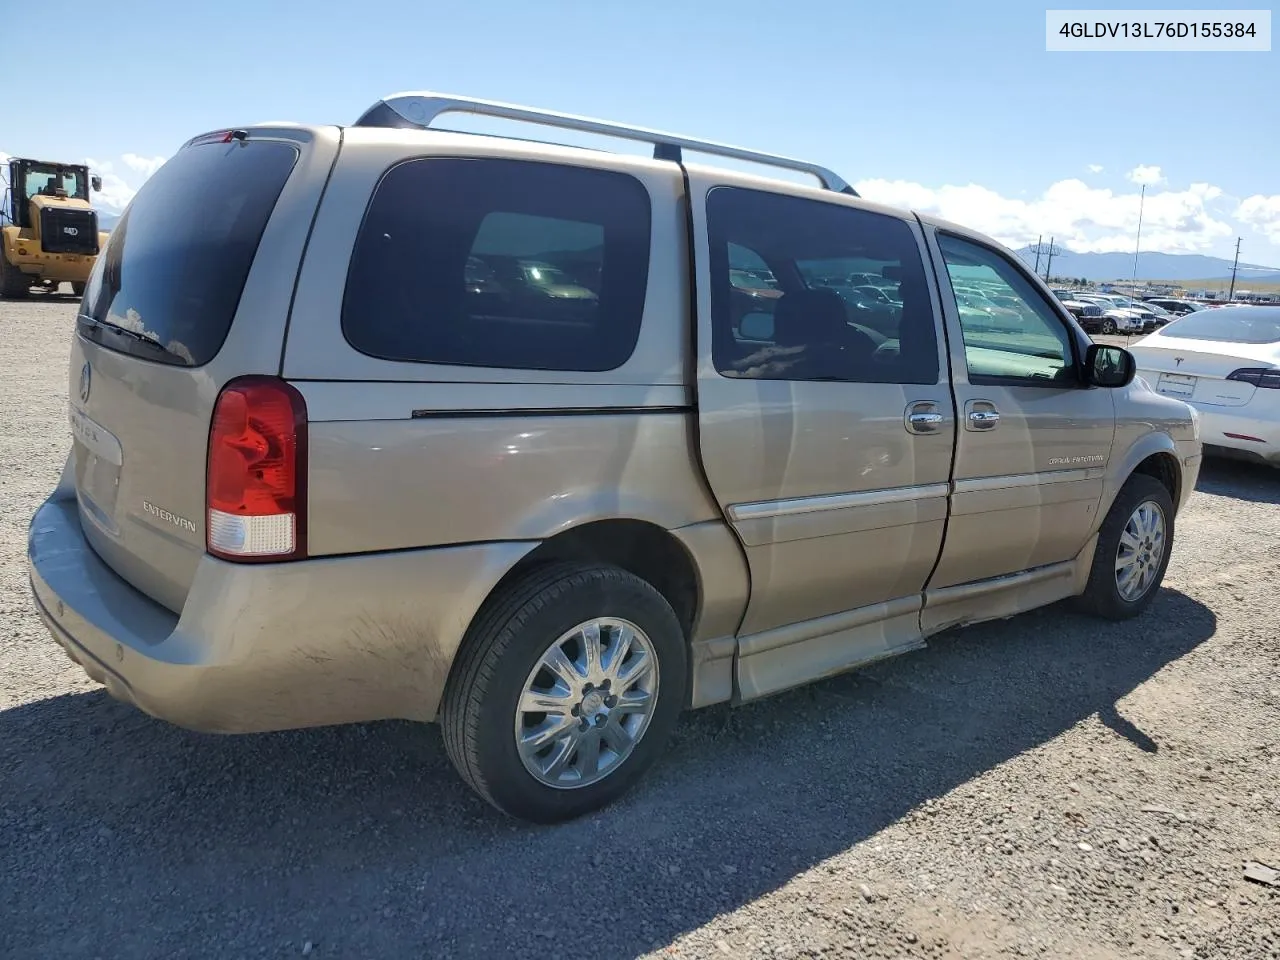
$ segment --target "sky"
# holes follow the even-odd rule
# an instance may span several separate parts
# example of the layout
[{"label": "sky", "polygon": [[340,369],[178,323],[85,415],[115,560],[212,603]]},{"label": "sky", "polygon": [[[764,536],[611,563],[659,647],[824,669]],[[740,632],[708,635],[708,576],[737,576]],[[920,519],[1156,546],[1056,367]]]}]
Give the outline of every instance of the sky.
[{"label": "sky", "polygon": [[[269,120],[348,124],[383,95],[404,90],[436,90],[601,117],[813,160],[836,170],[868,198],[939,214],[1018,246],[1042,237],[1075,251],[1133,251],[1143,184],[1142,250],[1232,256],[1241,237],[1240,262],[1280,266],[1280,51],[1260,53],[1050,53],[1045,50],[1045,6],[1020,2],[895,2],[651,0],[647,3],[485,0],[462,3],[386,0],[373,3],[222,0],[219,4],[61,0],[56,42],[10,44],[5,55],[6,75],[33,78],[33,93],[0,102],[0,152],[58,160],[88,160],[105,181],[98,203],[115,212],[188,137],[207,130]],[[76,69],[52,69],[53,56]]]}]

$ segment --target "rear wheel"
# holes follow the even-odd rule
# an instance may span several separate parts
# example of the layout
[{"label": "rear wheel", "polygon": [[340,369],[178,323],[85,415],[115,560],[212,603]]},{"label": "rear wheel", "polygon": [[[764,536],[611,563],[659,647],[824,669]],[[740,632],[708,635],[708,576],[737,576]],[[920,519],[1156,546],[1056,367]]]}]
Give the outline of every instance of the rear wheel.
[{"label": "rear wheel", "polygon": [[1114,319],[1108,318],[1104,318],[1101,322],[1101,332],[1105,335],[1113,335],[1117,333],[1118,328]]},{"label": "rear wheel", "polygon": [[1155,598],[1168,566],[1174,533],[1174,509],[1170,492],[1159,480],[1144,474],[1133,474],[1120,491],[1101,527],[1088,583],[1077,603],[1084,611],[1106,619],[1122,620],[1141,614]]},{"label": "rear wheel", "polygon": [[0,255],[0,297],[11,299],[23,299],[27,297],[30,285],[30,279]]},{"label": "rear wheel", "polygon": [[664,597],[646,581],[613,566],[560,563],[533,571],[490,600],[468,633],[444,695],[440,718],[446,750],[462,777],[482,796],[509,816],[541,823],[564,821],[602,807],[624,794],[660,756],[684,704],[686,679],[685,639],[679,621]]}]

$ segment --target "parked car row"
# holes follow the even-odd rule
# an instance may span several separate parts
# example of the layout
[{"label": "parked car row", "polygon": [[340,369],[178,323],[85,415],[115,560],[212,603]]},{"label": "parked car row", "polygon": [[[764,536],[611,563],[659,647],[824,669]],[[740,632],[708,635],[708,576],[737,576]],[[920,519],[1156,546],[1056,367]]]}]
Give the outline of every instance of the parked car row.
[{"label": "parked car row", "polygon": [[1166,297],[1148,297],[1143,299],[1146,303],[1154,305],[1176,316],[1181,316],[1209,308],[1208,305],[1195,301],[1178,298]]},{"label": "parked car row", "polygon": [[1106,294],[1055,289],[1054,293],[1068,310],[1074,314],[1087,332],[1106,334],[1132,334],[1149,332],[1171,319],[1170,315],[1152,305],[1116,294]]},{"label": "parked car row", "polygon": [[[1076,317],[1087,332],[1107,335],[1149,333],[1164,326],[1176,318],[1219,306],[1176,297],[1155,296],[1134,298],[1119,294],[1054,288],[1053,292],[1067,309]],[[1245,304],[1233,303],[1221,306],[1241,306]]]}]

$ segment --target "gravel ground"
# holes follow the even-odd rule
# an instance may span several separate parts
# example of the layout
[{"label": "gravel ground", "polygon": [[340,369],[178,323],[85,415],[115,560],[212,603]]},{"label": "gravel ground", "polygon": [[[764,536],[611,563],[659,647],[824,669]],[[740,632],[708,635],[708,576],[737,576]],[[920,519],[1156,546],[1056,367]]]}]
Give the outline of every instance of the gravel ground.
[{"label": "gravel ground", "polygon": [[436,731],[401,722],[234,739],[186,733],[111,701],[57,650],[31,610],[23,561],[27,519],[55,482],[68,444],[65,416],[70,302],[0,304],[0,838],[0,955],[6,958],[369,957],[875,957],[1274,958],[1280,955],[1280,892],[1242,879],[1246,859],[1279,865],[1280,662],[1280,476],[1247,466],[1209,464],[1181,524],[1168,580],[1149,616],[1128,625],[1099,625],[1058,607],[938,638],[928,650],[741,709],[706,710],[684,721],[671,754],[626,802],[578,823],[537,830],[501,820],[464,788],[447,763]]}]

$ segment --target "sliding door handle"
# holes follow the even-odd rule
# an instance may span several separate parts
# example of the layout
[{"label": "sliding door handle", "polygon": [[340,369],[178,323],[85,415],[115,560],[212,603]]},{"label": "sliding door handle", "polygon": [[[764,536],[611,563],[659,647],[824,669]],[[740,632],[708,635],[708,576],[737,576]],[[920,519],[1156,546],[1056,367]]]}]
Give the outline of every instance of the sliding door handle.
[{"label": "sliding door handle", "polygon": [[904,424],[907,431],[914,434],[935,434],[939,432],[946,418],[938,410],[938,404],[933,401],[916,401],[906,407],[904,419]]}]

